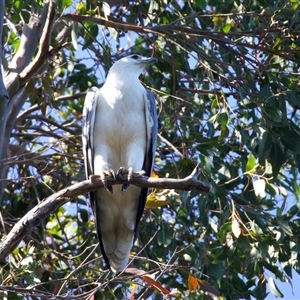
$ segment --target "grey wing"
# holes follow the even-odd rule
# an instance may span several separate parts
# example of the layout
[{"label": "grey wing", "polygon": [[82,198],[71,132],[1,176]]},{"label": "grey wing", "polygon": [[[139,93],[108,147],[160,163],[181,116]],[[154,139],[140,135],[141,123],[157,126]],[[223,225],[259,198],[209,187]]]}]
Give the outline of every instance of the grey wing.
[{"label": "grey wing", "polygon": [[[97,105],[97,101],[99,89],[93,86],[87,93],[85,100],[83,111],[83,120],[82,135],[83,149],[85,168],[86,176],[88,180],[90,175],[94,174],[94,142],[93,138],[95,129],[94,126],[95,122]],[[90,199],[90,203],[94,213],[96,220],[96,225],[99,242],[103,257],[109,269],[110,268],[110,264],[107,256],[105,252],[102,237],[101,229],[99,225],[98,217],[100,214],[99,209],[99,205],[97,202],[97,191],[89,192]]]},{"label": "grey wing", "polygon": [[96,112],[97,96],[98,88],[93,87],[87,92],[86,96],[83,109],[83,114],[82,118],[83,122],[82,127],[82,135],[83,151],[84,157],[85,171],[87,180],[91,174],[94,174],[94,168],[93,164],[94,154],[94,148],[93,135],[95,119]]},{"label": "grey wing", "polygon": [[[87,92],[86,96],[83,111],[82,139],[85,169],[87,180],[90,175],[94,174],[94,142],[93,137],[95,118],[96,114],[97,102],[97,96],[99,89],[95,87],[93,87]],[[94,211],[94,209],[96,198],[96,192],[90,192],[90,203]]]},{"label": "grey wing", "polygon": [[[146,109],[148,109],[148,114],[145,115],[151,116],[151,129],[149,132],[147,129],[147,135],[151,134],[147,138],[147,147],[146,151],[143,165],[143,169],[146,173],[145,175],[150,177],[153,168],[154,160],[156,149],[157,138],[158,128],[158,122],[157,117],[156,102],[154,94],[150,90],[146,90],[147,96],[147,102]],[[147,198],[148,188],[142,188],[139,201],[137,213],[135,231],[135,239],[137,234],[138,225],[143,213]]]},{"label": "grey wing", "polygon": [[149,143],[147,143],[147,150],[144,163],[143,168],[146,172],[147,176],[150,176],[153,168],[154,159],[156,150],[157,139],[158,127],[157,111],[156,106],[156,100],[154,94],[149,90],[147,90],[148,107],[152,121],[151,132],[149,139]]}]

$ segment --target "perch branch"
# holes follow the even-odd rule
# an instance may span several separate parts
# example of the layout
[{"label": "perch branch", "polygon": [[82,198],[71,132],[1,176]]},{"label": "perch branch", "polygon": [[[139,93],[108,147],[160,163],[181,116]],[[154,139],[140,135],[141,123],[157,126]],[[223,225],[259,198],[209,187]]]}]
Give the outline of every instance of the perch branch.
[{"label": "perch branch", "polygon": [[[33,228],[37,226],[47,217],[54,212],[61,206],[76,197],[85,193],[90,192],[103,187],[103,183],[101,181],[96,179],[94,182],[87,180],[77,183],[50,196],[45,199],[36,206],[17,222],[7,236],[3,238],[0,244],[0,261],[1,261],[14,250],[21,241]],[[201,170],[198,164],[190,175],[183,179],[161,178],[151,178],[146,176],[134,175],[130,183],[131,184],[141,187],[148,188],[171,189],[188,190],[199,190],[197,191],[208,193],[211,188],[210,184],[197,180]],[[127,175],[120,175],[117,181],[110,177],[107,177],[106,181],[107,185],[113,185],[129,183],[128,181]]]}]

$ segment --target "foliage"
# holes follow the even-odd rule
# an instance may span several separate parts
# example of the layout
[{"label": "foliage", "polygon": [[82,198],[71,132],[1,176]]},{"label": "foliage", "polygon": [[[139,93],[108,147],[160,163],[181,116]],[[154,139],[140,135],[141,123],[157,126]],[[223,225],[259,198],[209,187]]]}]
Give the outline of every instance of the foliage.
[{"label": "foliage", "polygon": [[[100,255],[92,217],[83,196],[62,207],[46,219],[1,263],[0,288],[11,300],[33,296],[46,298],[50,295],[66,299],[117,299],[161,299],[162,296],[195,299],[225,298],[230,299],[264,299],[269,292],[281,297],[276,281],[292,282],[292,269],[300,274],[300,208],[299,203],[300,133],[299,126],[300,90],[299,86],[300,36],[299,1],[274,1],[270,0],[222,1],[208,0],[174,1],[106,2],[59,0],[52,9],[41,1],[21,1],[7,1],[3,29],[5,82],[10,98],[7,110],[7,119],[0,125],[5,127],[1,165],[1,225],[0,235],[5,236],[19,219],[44,198],[85,178],[81,148],[81,114],[86,90],[94,85],[101,86],[113,61],[132,52],[156,57],[160,60],[140,79],[159,96],[159,133],[155,169],[156,175],[183,178],[193,170],[196,161],[200,161],[202,168],[201,180],[209,182],[213,187],[209,194],[178,191],[154,191],[140,226],[140,236],[132,251],[133,272],[111,277]],[[153,197],[168,202],[157,205]],[[137,268],[152,275],[138,275]]]}]

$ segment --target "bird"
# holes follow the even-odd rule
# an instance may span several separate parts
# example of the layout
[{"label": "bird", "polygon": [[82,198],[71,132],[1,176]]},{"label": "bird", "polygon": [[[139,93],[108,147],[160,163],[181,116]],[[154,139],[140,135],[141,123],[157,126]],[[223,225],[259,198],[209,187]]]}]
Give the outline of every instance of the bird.
[{"label": "bird", "polygon": [[[158,61],[153,57],[145,57],[134,54],[122,58],[115,62],[110,69],[102,88],[93,87],[87,92],[83,109],[82,139],[85,170],[87,178],[92,179],[96,176],[102,180],[104,187],[89,193],[90,202],[95,218],[95,223],[102,255],[108,268],[115,273],[119,273],[125,270],[128,264],[130,251],[137,237],[139,223],[143,213],[147,197],[148,189],[130,185],[130,181],[134,173],[143,174],[150,177],[153,168],[157,139],[158,125],[155,96],[149,89],[145,89],[139,79],[140,74],[151,64]],[[128,174],[129,184],[111,186],[107,186],[105,176],[111,176],[116,178],[121,174]]]}]

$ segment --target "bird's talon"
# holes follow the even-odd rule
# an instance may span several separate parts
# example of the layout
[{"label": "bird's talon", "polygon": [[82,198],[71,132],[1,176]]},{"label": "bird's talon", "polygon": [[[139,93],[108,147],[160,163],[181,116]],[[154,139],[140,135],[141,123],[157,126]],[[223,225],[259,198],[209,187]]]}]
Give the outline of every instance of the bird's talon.
[{"label": "bird's talon", "polygon": [[118,175],[119,176],[122,175],[120,176],[128,174],[128,169],[127,171],[124,167],[120,167],[117,171],[116,176],[118,179]]},{"label": "bird's talon", "polygon": [[129,186],[131,184],[127,183],[125,184],[123,184],[121,190],[123,192],[125,192]]},{"label": "bird's talon", "polygon": [[112,186],[108,186],[105,178],[107,176],[112,177],[115,181],[116,177],[115,172],[111,169],[110,169],[106,171],[103,171],[102,177],[102,181],[105,189],[112,194],[113,194],[113,190]]},{"label": "bird's talon", "polygon": [[112,170],[109,170],[111,178],[112,177],[115,181],[116,179],[116,172],[115,174],[114,170],[110,169]]},{"label": "bird's talon", "polygon": [[133,173],[133,168],[131,167],[129,168],[128,169],[128,182],[131,182],[133,177],[134,171]]},{"label": "bird's talon", "polygon": [[106,190],[112,194],[113,194],[113,190],[112,186],[106,186],[106,188],[105,186]]}]

